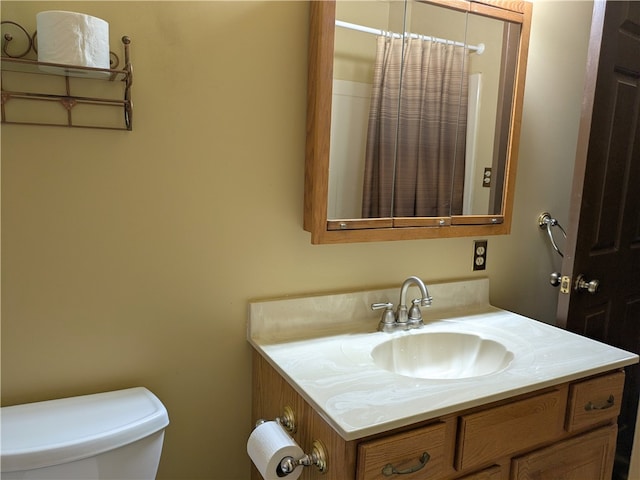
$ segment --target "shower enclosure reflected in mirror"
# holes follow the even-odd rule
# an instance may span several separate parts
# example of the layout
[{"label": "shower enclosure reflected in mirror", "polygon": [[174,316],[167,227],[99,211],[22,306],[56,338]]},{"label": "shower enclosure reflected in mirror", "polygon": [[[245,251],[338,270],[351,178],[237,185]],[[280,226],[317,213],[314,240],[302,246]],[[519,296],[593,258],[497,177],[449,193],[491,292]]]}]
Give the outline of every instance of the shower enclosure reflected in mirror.
[{"label": "shower enclosure reflected in mirror", "polygon": [[507,233],[510,226],[510,207],[519,126],[531,7],[523,2],[507,2],[515,11],[495,7],[506,2],[492,1],[492,6],[467,1],[447,0],[445,7],[435,2],[413,1],[355,1],[311,2],[311,23],[307,159],[305,187],[305,229],[312,232],[312,243],[326,243]]}]

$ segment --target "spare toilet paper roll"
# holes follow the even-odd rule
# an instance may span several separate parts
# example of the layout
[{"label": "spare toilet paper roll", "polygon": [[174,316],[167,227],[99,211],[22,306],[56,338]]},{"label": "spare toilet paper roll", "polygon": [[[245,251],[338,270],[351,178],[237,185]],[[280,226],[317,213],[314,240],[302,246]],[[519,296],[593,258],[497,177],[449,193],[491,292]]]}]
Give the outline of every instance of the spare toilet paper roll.
[{"label": "spare toilet paper roll", "polygon": [[[269,421],[261,424],[254,429],[249,438],[247,444],[247,451],[254,464],[262,476],[266,480],[281,480],[284,476],[279,468],[281,460],[288,456],[292,457],[296,460],[304,456],[304,453],[297,443],[291,438],[277,422],[273,421]],[[299,465],[293,472],[283,478],[294,480],[300,476],[304,467]]]},{"label": "spare toilet paper roll", "polygon": [[[37,25],[38,61],[63,64],[106,69],[110,68],[109,37],[109,26],[107,22],[101,19],[80,13],[64,11],[43,11],[36,15]],[[89,75],[95,72],[79,70],[72,70],[75,75]]]}]

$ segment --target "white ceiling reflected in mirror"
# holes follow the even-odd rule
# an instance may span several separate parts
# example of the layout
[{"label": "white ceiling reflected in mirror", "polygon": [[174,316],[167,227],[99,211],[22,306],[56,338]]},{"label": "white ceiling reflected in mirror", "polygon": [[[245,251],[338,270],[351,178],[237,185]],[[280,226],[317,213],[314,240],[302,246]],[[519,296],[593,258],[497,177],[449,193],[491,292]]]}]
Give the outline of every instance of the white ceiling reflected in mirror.
[{"label": "white ceiling reflected in mirror", "polygon": [[523,11],[506,10],[495,6],[504,2],[492,1],[492,5],[447,0],[446,7],[436,2],[385,0],[312,2],[311,21],[307,160],[305,192],[305,228],[312,232],[312,243],[322,243],[469,235],[477,233],[450,227],[470,225],[481,227],[504,225],[493,233],[505,233],[505,214],[509,213],[510,162],[513,171],[517,129],[524,81],[516,76],[524,71],[531,9],[522,2],[507,2]]}]

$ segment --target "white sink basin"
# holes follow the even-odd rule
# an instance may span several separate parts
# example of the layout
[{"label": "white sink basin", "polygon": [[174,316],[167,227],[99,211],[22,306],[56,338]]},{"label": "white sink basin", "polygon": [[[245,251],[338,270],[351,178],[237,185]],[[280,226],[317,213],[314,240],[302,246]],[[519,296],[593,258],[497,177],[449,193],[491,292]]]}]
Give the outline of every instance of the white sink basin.
[{"label": "white sink basin", "polygon": [[375,364],[382,369],[407,377],[429,379],[459,379],[477,377],[492,374],[506,369],[514,358],[513,353],[500,343],[472,334],[453,332],[435,332],[405,335],[384,342],[375,347],[371,353]]}]

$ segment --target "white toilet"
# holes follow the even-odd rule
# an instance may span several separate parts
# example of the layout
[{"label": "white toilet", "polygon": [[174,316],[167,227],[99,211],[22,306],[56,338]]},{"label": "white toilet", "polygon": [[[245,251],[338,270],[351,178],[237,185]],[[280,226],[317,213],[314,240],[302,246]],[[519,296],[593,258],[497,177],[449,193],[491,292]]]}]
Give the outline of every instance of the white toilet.
[{"label": "white toilet", "polygon": [[64,479],[69,480],[115,479],[130,480],[155,479],[161,454],[165,428],[169,422],[167,411],[164,406],[154,394],[143,387],[0,408],[1,443],[0,448],[1,480],[35,479],[42,480]]}]

